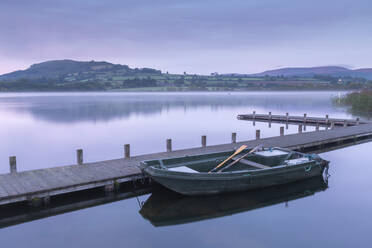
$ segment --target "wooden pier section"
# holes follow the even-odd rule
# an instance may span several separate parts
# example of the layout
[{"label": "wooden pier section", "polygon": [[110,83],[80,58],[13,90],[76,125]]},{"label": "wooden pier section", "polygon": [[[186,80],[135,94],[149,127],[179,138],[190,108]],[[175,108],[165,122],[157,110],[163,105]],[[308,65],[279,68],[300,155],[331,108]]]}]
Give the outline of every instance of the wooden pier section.
[{"label": "wooden pier section", "polygon": [[306,113],[302,116],[289,116],[288,113],[285,115],[272,115],[271,112],[268,114],[256,114],[255,112],[252,114],[246,114],[238,115],[238,120],[245,120],[263,122],[281,123],[294,124],[300,124],[310,126],[343,126],[341,127],[349,126],[353,126],[361,124],[371,124],[372,122],[364,121],[360,121],[359,117],[354,120],[348,119],[333,118],[329,118],[328,115],[325,115],[325,118],[319,117],[308,117]]},{"label": "wooden pier section", "polygon": [[[77,164],[72,165],[55,167],[51,168],[17,172],[16,160],[13,156],[10,160],[11,173],[0,175],[0,205],[11,204],[24,201],[32,202],[38,199],[47,204],[56,196],[93,189],[101,188],[106,191],[113,191],[122,184],[138,181],[142,181],[146,179],[138,167],[139,163],[144,160],[163,159],[181,156],[187,156],[231,150],[237,148],[244,143],[249,147],[254,147],[261,144],[265,147],[282,147],[296,150],[311,151],[317,151],[319,152],[336,147],[342,147],[368,141],[372,138],[372,124],[355,120],[348,120],[345,126],[345,120],[337,119],[316,118],[306,117],[306,123],[314,122],[327,124],[333,122],[335,126],[342,126],[327,130],[315,131],[286,135],[282,134],[282,128],[279,136],[267,138],[260,138],[258,133],[255,140],[236,142],[236,133],[232,133],[232,142],[227,144],[208,146],[206,144],[206,137],[202,138],[202,146],[200,147],[172,151],[171,140],[167,140],[167,152],[162,152],[131,157],[129,145],[125,145],[125,150],[123,158],[91,163],[83,163],[82,151],[78,151],[77,156]],[[255,120],[258,117],[264,120],[270,118],[284,124],[290,120],[294,123],[298,123],[297,117],[273,115],[255,115]],[[239,115],[238,119],[246,119],[250,115]]]}]

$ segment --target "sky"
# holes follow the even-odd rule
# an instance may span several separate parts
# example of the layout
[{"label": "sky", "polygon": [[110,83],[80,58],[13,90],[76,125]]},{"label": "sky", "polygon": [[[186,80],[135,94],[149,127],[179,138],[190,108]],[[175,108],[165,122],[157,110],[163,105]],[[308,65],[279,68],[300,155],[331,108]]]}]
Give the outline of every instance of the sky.
[{"label": "sky", "polygon": [[371,0],[231,0],[102,0],[0,0],[0,74],[26,68],[33,64],[48,60],[69,59],[88,61],[93,60],[124,64],[134,67],[150,67],[173,73],[188,73],[209,74],[213,72],[226,73],[252,73],[284,67],[307,66],[340,65],[352,68],[372,67],[372,4]]}]

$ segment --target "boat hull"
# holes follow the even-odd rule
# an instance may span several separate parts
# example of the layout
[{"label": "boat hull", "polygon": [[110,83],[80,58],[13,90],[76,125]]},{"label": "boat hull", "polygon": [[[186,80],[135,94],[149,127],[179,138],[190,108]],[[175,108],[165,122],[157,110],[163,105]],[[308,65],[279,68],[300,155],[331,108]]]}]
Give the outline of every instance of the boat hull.
[{"label": "boat hull", "polygon": [[240,171],[225,173],[199,173],[195,174],[191,173],[173,172],[167,172],[151,167],[144,168],[144,172],[147,174],[157,182],[165,187],[182,194],[187,195],[203,195],[216,194],[239,191],[243,191],[267,187],[277,185],[289,183],[317,176],[322,175],[329,162],[322,160],[296,166],[280,166],[269,169],[246,171]]}]

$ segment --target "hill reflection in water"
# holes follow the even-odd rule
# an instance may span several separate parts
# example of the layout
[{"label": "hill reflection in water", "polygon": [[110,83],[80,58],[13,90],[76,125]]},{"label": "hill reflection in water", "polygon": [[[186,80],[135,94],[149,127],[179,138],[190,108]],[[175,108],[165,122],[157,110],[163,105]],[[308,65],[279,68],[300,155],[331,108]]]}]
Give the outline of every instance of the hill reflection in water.
[{"label": "hill reflection in water", "polygon": [[323,113],[329,109],[332,109],[332,104],[329,98],[334,94],[330,92],[321,92],[314,94],[314,92],[269,92],[231,93],[224,92],[220,93],[34,93],[0,94],[0,110],[4,110],[19,113],[30,113],[34,118],[50,122],[71,123],[85,121],[95,122],[100,121],[107,121],[115,119],[124,119],[128,118],[132,115],[149,115],[156,114],[173,109],[184,109],[184,111],[201,108],[210,108],[213,110],[217,110],[221,108],[239,107],[260,108],[269,108],[273,110],[288,111],[288,109],[302,111],[308,109],[316,112]]}]

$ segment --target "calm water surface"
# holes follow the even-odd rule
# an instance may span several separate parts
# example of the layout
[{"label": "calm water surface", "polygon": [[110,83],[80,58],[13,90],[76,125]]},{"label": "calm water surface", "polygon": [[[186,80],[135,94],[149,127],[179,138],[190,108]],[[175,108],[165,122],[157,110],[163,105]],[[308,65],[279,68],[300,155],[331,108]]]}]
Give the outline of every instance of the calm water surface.
[{"label": "calm water surface", "polygon": [[[230,142],[232,132],[238,132],[238,140],[254,139],[256,129],[261,129],[261,136],[266,137],[278,135],[281,124],[272,124],[270,129],[267,123],[257,123],[254,127],[251,122],[237,120],[236,115],[251,112],[281,114],[288,112],[295,115],[322,116],[327,113],[332,117],[353,118],[346,110],[332,106],[331,97],[337,96],[337,92],[283,92],[275,93],[267,92],[261,93],[50,93],[0,94],[0,173],[8,173],[8,156],[17,155],[18,170],[27,170],[75,163],[75,149],[83,148],[85,162],[122,157],[124,143],[130,143],[134,154],[164,151],[166,138],[172,138],[174,149],[200,146],[200,135],[207,135],[208,145]],[[323,159],[331,160],[329,188],[306,197],[265,207],[216,218],[184,224],[155,227],[139,214],[140,206],[135,198],[129,199],[0,229],[0,247],[212,247],[235,247],[239,246],[260,247],[353,247],[368,246],[372,240],[370,236],[372,213],[372,187],[370,159],[371,142],[322,154]],[[297,132],[297,126],[289,126],[285,133]],[[145,202],[150,195],[141,196],[139,200]],[[225,201],[233,204],[236,198],[230,198]],[[313,131],[312,126],[305,131]]]}]

